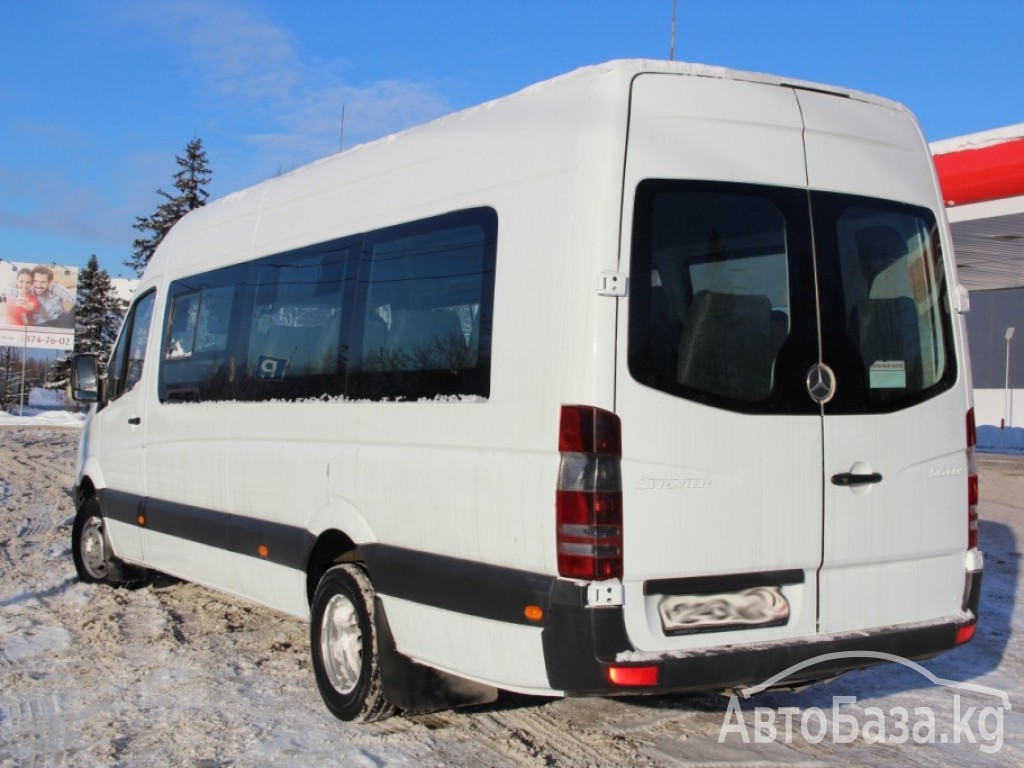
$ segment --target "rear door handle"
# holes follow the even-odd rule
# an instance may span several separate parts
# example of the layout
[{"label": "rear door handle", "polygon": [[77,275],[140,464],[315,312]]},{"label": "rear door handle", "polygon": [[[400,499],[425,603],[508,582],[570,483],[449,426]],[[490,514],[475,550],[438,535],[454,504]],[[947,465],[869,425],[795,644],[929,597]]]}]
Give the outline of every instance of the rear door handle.
[{"label": "rear door handle", "polygon": [[832,484],[845,487],[866,485],[878,483],[882,481],[882,474],[875,472],[864,474],[859,474],[851,472],[832,475],[831,480]]},{"label": "rear door handle", "polygon": [[133,425],[140,425],[141,423],[141,418],[136,416],[128,418],[128,424]]}]

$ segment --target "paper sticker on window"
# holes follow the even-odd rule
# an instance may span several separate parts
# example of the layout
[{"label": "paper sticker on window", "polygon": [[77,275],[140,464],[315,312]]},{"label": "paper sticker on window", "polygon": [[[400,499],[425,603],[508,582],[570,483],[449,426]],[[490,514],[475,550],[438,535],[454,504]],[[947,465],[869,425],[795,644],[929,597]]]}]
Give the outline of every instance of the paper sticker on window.
[{"label": "paper sticker on window", "polygon": [[265,355],[259,355],[257,361],[257,365],[256,378],[263,380],[283,380],[288,362],[286,358],[278,358]]},{"label": "paper sticker on window", "polygon": [[871,366],[869,372],[869,386],[873,389],[883,389],[906,388],[906,380],[905,361],[875,361]]}]

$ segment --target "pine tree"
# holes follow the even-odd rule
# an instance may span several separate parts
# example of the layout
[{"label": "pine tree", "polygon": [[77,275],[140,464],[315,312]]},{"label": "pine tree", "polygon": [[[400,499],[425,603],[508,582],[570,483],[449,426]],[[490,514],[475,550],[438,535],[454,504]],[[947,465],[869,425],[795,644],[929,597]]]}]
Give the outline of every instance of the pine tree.
[{"label": "pine tree", "polygon": [[22,370],[21,351],[12,346],[0,347],[0,411],[8,411],[12,405],[17,404],[20,400]]},{"label": "pine tree", "polygon": [[[85,268],[79,271],[76,300],[74,353],[94,353],[98,355],[102,366],[106,361],[113,345],[125,311],[125,303],[118,297],[107,272],[100,268],[97,257],[92,254]],[[56,361],[49,378],[48,386],[52,388],[63,388],[70,378],[70,356]]]},{"label": "pine tree", "polygon": [[209,195],[205,188],[212,178],[206,154],[201,139],[197,137],[187,144],[184,156],[175,156],[180,170],[174,174],[174,187],[178,194],[173,195],[159,188],[157,192],[164,200],[150,217],[137,217],[132,227],[146,236],[134,239],[132,257],[124,264],[141,275],[156,249],[172,226],[189,211],[204,206]]}]

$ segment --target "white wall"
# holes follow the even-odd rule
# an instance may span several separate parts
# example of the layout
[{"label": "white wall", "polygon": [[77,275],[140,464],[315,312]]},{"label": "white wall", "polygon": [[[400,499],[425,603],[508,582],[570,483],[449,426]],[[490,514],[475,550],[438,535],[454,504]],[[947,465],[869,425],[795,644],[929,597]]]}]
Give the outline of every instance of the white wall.
[{"label": "white wall", "polygon": [[[1010,397],[1008,402],[1005,389],[979,389],[974,389],[975,419],[977,425],[989,425],[1000,426],[1002,419],[1006,419],[1005,426],[1024,427],[1024,389],[1010,390]],[[1007,419],[1007,408],[1009,403],[1009,419]]]}]

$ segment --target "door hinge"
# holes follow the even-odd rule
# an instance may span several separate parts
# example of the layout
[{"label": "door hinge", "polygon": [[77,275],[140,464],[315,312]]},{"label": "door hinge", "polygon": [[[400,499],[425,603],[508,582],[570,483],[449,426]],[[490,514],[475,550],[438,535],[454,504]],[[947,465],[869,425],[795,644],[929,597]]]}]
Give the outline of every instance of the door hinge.
[{"label": "door hinge", "polygon": [[953,307],[955,312],[959,314],[967,314],[970,310],[970,298],[968,290],[961,284],[957,284],[953,293]]},{"label": "door hinge", "polygon": [[623,297],[627,295],[627,289],[628,279],[626,274],[612,270],[601,270],[598,276],[597,293],[602,296]]}]

